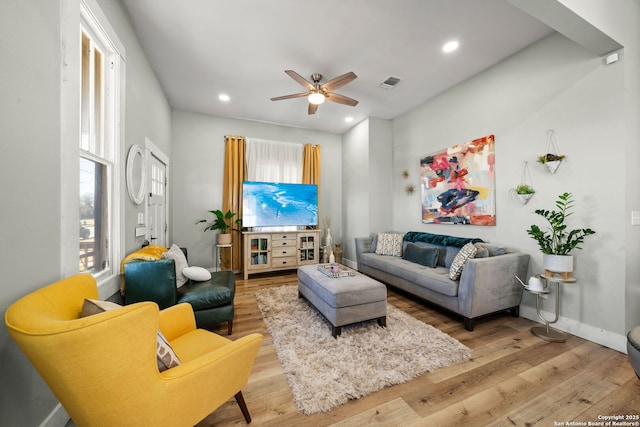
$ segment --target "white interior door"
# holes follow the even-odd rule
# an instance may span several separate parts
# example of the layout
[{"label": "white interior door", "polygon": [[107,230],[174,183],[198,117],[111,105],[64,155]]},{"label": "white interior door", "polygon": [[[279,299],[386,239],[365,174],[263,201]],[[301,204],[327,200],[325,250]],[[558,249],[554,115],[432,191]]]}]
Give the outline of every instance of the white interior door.
[{"label": "white interior door", "polygon": [[148,208],[147,213],[148,239],[151,244],[165,246],[167,245],[167,234],[168,228],[167,224],[166,211],[167,199],[166,195],[167,183],[167,165],[151,151],[147,157],[148,192],[147,197]]}]

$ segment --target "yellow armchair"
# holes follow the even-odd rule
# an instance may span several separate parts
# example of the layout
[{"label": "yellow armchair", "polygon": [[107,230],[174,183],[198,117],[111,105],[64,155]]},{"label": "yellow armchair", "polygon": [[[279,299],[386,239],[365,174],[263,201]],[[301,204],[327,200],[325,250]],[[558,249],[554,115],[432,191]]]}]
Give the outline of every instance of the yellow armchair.
[{"label": "yellow armchair", "polygon": [[[252,334],[233,341],[208,331],[196,328],[193,310],[189,304],[180,304],[161,311],[154,302],[142,302],[87,317],[79,317],[84,299],[98,299],[96,280],[89,274],[79,274],[57,282],[24,297],[9,307],[5,314],[5,321],[10,334],[41,375],[78,426],[194,426],[234,395],[248,423],[252,422],[241,392],[247,382],[263,337],[259,334]],[[181,361],[179,365],[159,373],[156,360],[156,339],[159,328]]]}]

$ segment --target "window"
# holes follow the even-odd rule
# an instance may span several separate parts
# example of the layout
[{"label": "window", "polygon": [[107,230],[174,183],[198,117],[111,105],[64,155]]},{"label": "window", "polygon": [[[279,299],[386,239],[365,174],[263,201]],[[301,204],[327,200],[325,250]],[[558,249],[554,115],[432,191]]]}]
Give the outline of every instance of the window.
[{"label": "window", "polygon": [[[113,55],[108,46],[101,43],[98,36],[93,34],[88,24],[84,20],[81,25],[82,41],[81,47],[80,134],[79,214],[80,222],[78,247],[79,251],[79,271],[97,274],[108,269],[112,262],[112,253],[109,249],[112,228],[110,222],[111,197],[113,186],[111,178],[114,169],[113,160],[114,133],[110,132],[113,108],[111,100],[108,96],[110,83],[116,81],[110,74],[114,73],[114,62],[108,61],[108,57]],[[108,56],[105,61],[105,52]]]}]

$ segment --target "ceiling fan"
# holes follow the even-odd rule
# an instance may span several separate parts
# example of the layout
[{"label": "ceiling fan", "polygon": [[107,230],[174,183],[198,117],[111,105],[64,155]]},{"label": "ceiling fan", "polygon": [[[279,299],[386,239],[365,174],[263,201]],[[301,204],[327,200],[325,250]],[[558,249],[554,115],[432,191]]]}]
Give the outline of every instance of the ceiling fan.
[{"label": "ceiling fan", "polygon": [[355,73],[349,72],[330,80],[323,84],[319,84],[323,76],[317,72],[311,75],[312,83],[304,78],[293,70],[285,70],[286,75],[287,74],[302,86],[308,90],[308,92],[288,95],[272,98],[270,100],[275,101],[303,97],[308,97],[308,114],[315,114],[319,105],[326,100],[350,106],[356,106],[358,101],[349,97],[332,92],[332,91],[349,83],[358,77]]}]

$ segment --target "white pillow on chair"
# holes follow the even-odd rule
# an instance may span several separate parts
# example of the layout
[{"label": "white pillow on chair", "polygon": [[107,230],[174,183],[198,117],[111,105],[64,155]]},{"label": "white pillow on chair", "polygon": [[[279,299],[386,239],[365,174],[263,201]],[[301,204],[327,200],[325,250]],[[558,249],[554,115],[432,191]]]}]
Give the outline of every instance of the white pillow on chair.
[{"label": "white pillow on chair", "polygon": [[190,266],[182,270],[183,275],[189,279],[195,281],[207,281],[211,279],[211,273],[206,269],[201,267],[195,266]]}]

